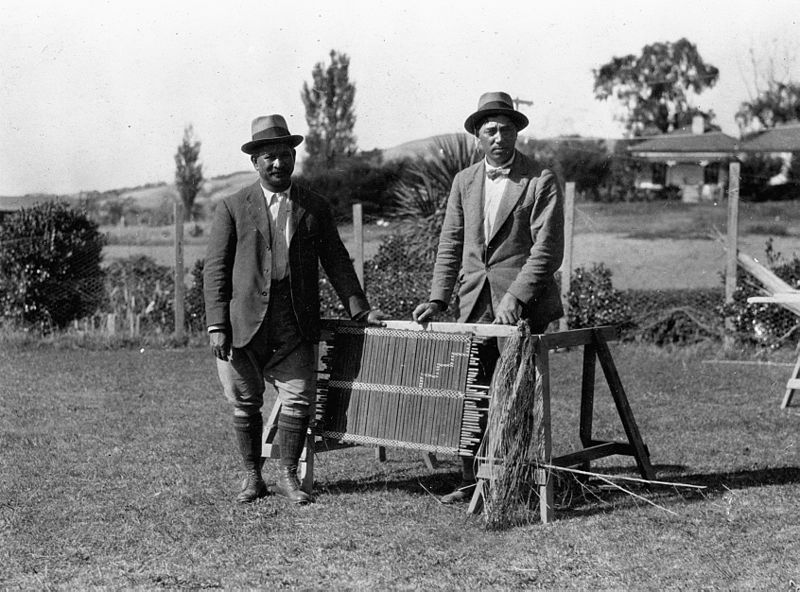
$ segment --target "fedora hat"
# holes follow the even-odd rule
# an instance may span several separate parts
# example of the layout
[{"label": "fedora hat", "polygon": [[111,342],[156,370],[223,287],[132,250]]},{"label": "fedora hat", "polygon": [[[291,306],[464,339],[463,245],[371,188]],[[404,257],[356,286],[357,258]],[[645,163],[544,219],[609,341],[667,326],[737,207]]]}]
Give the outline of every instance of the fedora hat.
[{"label": "fedora hat", "polygon": [[528,118],[523,114],[515,109],[510,95],[504,92],[486,92],[479,98],[477,110],[466,119],[464,126],[467,131],[471,134],[476,134],[476,123],[489,116],[494,115],[504,115],[510,118],[515,125],[518,131],[524,129],[529,123]]},{"label": "fedora hat", "polygon": [[262,147],[266,145],[280,143],[286,143],[294,147],[300,144],[303,140],[303,136],[290,134],[285,120],[283,116],[276,114],[263,116],[253,119],[251,126],[252,140],[242,145],[242,151],[251,155],[255,153]]}]

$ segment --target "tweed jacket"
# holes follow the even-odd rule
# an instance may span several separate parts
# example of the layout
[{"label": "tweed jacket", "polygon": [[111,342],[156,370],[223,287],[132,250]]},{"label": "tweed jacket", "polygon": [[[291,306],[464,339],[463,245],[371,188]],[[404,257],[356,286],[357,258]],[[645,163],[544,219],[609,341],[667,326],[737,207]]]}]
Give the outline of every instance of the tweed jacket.
[{"label": "tweed jacket", "polygon": [[485,174],[485,160],[481,161],[458,173],[454,179],[448,201],[434,269],[430,299],[448,304],[457,284],[459,288],[459,322],[467,321],[484,286],[488,283],[495,311],[507,291],[523,303],[522,318],[547,323],[563,316],[560,292],[554,276],[562,262],[564,246],[564,220],[562,191],[554,173],[546,168],[538,172],[533,162],[517,151],[509,175],[509,182],[499,204],[492,235],[487,242],[484,235],[483,210]]},{"label": "tweed jacket", "polygon": [[[204,263],[204,293],[207,325],[212,326],[225,326],[231,333],[233,347],[243,347],[250,342],[265,318],[270,299],[272,257],[270,249],[271,241],[269,214],[260,181],[222,200],[217,206]],[[369,305],[356,275],[349,255],[339,235],[327,202],[317,194],[293,184],[289,196],[291,207],[289,217],[289,279],[294,312],[303,338],[314,341],[319,339],[320,321],[319,270],[320,263],[351,317],[368,310]]]}]

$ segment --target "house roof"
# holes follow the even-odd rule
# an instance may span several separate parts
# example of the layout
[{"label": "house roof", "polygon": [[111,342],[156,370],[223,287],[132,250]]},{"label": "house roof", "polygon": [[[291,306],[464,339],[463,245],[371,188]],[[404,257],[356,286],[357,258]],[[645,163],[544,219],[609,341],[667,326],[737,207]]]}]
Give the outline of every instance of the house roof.
[{"label": "house roof", "polygon": [[800,123],[793,123],[779,126],[761,132],[756,135],[749,138],[741,143],[739,149],[748,152],[800,152]]},{"label": "house roof", "polygon": [[723,158],[731,156],[738,150],[738,140],[719,131],[714,131],[701,134],[693,134],[686,127],[673,132],[653,137],[629,147],[628,149],[633,155],[645,157],[691,155],[696,155],[701,158],[716,157]]}]

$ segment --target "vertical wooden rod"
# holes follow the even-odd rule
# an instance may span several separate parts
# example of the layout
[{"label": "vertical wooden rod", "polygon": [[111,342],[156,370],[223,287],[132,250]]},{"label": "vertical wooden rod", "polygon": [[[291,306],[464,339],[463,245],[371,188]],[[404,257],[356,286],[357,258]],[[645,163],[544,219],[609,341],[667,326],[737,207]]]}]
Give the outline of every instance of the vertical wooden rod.
[{"label": "vertical wooden rod", "polygon": [[[740,180],[740,162],[731,162],[729,169],[729,184],[727,216],[727,244],[725,286],[725,303],[732,304],[737,284],[738,229],[739,186]],[[733,346],[734,339],[733,335],[734,329],[732,319],[727,318],[725,322],[726,330],[724,345],[727,349]]]},{"label": "vertical wooden rod", "polygon": [[[563,262],[561,268],[561,297],[565,310],[567,309],[567,301],[571,286],[572,257],[573,245],[574,219],[575,182],[566,182],[564,212],[564,251]],[[559,320],[559,330],[564,331],[568,330],[568,315],[566,315]]]},{"label": "vertical wooden rod", "polygon": [[184,258],[183,248],[184,236],[184,208],[181,200],[177,200],[174,205],[175,233],[175,257],[174,280],[174,317],[175,337],[177,342],[182,342],[185,336],[185,309]]},{"label": "vertical wooden rod", "polygon": [[353,222],[354,244],[354,249],[353,258],[355,271],[363,290],[365,288],[364,279],[364,245],[363,228],[362,203],[353,203]]},{"label": "vertical wooden rod", "polygon": [[[537,442],[537,460],[542,463],[550,464],[552,452],[551,434],[550,395],[549,364],[549,350],[539,342],[535,355],[536,376],[535,381],[536,396],[541,398],[542,405],[541,430],[537,430],[537,434],[540,436]],[[554,518],[554,509],[553,482],[545,469],[537,469],[535,479],[538,488],[539,498],[540,518],[543,523],[550,523]]]}]

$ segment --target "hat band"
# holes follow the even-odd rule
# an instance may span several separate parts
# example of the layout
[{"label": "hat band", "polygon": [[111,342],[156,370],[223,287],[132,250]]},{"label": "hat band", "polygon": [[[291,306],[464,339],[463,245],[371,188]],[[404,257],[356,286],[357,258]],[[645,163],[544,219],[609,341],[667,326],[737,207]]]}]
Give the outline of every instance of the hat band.
[{"label": "hat band", "polygon": [[478,112],[495,109],[508,110],[515,110],[511,106],[504,102],[496,101],[494,102],[490,102],[483,105],[479,108]]},{"label": "hat band", "polygon": [[291,135],[287,128],[277,126],[276,127],[266,128],[255,133],[252,137],[253,141],[274,139],[287,137]]}]

